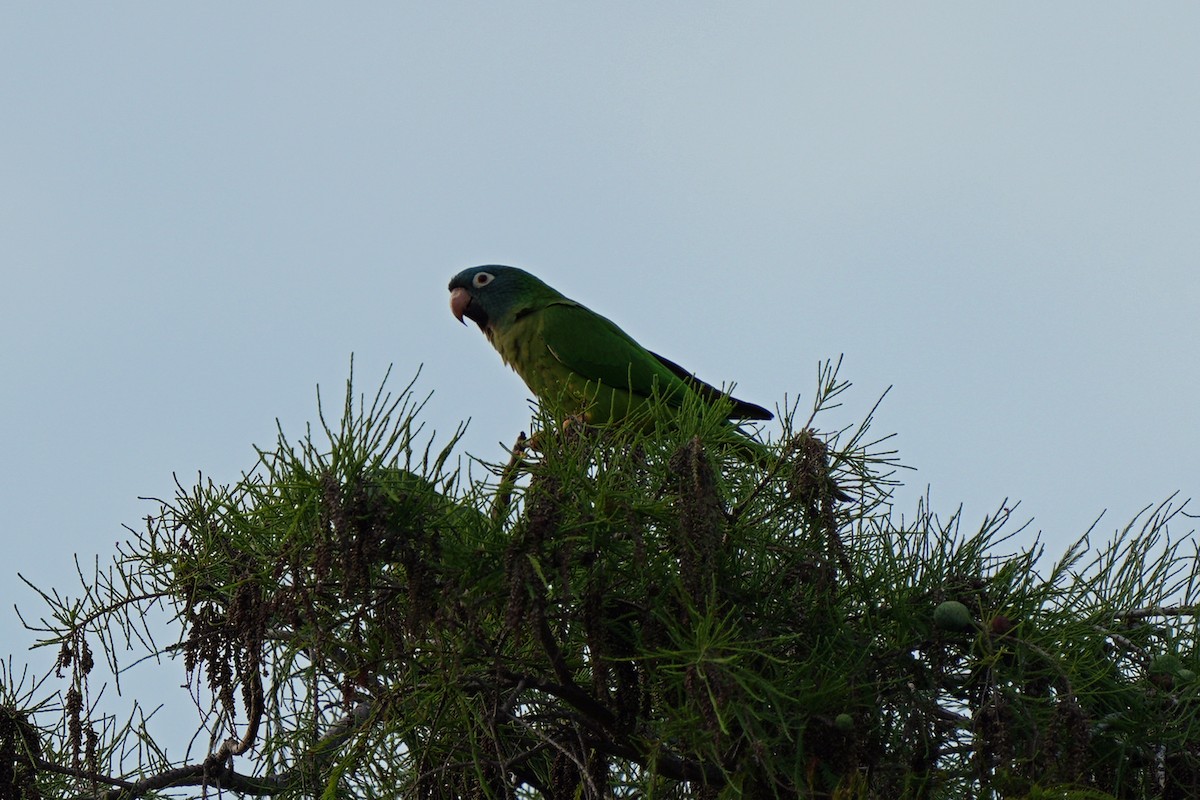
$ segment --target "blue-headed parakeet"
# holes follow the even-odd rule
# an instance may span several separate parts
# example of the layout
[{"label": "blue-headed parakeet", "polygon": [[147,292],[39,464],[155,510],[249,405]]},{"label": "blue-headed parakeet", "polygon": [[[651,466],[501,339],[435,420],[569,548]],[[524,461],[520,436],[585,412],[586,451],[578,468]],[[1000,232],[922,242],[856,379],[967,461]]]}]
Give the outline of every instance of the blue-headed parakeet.
[{"label": "blue-headed parakeet", "polygon": [[637,411],[655,393],[669,406],[679,407],[689,394],[711,404],[723,399],[730,407],[729,419],[770,420],[773,413],[757,405],[729,397],[713,386],[702,381],[677,364],[642,347],[613,322],[570,299],[527,272],[510,266],[488,265],[464,269],[449,282],[451,310],[460,323],[465,316],[476,323],[507,364],[513,368],[542,403],[594,423],[618,421]]}]

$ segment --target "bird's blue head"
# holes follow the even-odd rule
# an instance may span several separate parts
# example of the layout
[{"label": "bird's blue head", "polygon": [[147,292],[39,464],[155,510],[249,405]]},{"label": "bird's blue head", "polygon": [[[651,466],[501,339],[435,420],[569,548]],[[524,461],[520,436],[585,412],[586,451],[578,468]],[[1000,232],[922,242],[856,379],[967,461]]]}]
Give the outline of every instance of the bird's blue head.
[{"label": "bird's blue head", "polygon": [[533,275],[516,267],[497,265],[484,265],[466,269],[456,275],[449,283],[451,311],[461,323],[464,317],[470,318],[489,336],[492,326],[512,320],[520,310],[548,297],[561,296]]}]

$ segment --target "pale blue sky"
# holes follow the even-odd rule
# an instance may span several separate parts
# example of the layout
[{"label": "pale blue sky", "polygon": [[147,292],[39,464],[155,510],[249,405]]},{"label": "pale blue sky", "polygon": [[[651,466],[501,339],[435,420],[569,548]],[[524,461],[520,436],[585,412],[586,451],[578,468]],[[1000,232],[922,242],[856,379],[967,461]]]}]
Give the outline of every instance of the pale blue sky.
[{"label": "pale blue sky", "polygon": [[[423,362],[428,424],[445,431],[471,416],[465,449],[491,459],[528,423],[527,392],[475,329],[456,326],[447,306],[449,276],[477,262],[518,264],[620,324],[646,345],[765,406],[813,389],[817,361],[845,354],[843,375],[856,383],[846,408],[825,419],[829,428],[855,421],[888,385],[895,385],[877,418],[913,467],[898,507],[908,513],[927,483],[942,513],[964,502],[968,527],[1009,497],[1058,552],[1106,508],[1105,533],[1173,491],[1200,491],[1197,355],[1200,329],[1200,7],[1190,3],[1125,5],[1076,2],[981,4],[312,4],[8,4],[0,13],[0,247],[5,285],[0,295],[0,498],[7,555],[0,604],[38,610],[17,569],[42,585],[71,588],[72,556],[109,558],[122,529],[154,509],[137,495],[169,496],[173,475],[232,480],[255,460],[251,445],[272,443],[276,416],[294,434],[315,417],[315,384],[338,399],[352,352],[365,390],[394,362],[398,388]],[[0,633],[17,656],[27,640],[7,611]]]}]

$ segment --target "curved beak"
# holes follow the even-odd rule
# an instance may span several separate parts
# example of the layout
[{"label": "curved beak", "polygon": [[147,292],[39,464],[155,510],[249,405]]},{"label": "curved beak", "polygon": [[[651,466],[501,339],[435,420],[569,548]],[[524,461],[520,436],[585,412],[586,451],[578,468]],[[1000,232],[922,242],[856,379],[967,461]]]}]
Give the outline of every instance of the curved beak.
[{"label": "curved beak", "polygon": [[450,303],[451,310],[456,319],[462,324],[466,324],[463,318],[466,311],[471,302],[471,297],[467,290],[460,287],[451,290]]}]

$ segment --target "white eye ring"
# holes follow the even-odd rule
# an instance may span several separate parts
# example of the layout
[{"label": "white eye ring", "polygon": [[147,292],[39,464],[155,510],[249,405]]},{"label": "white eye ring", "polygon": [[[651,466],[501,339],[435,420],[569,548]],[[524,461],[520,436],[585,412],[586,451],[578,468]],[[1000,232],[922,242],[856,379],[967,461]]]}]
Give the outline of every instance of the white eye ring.
[{"label": "white eye ring", "polygon": [[479,272],[474,277],[472,281],[474,287],[479,288],[485,286],[493,280],[494,280],[494,275],[486,272]]}]

